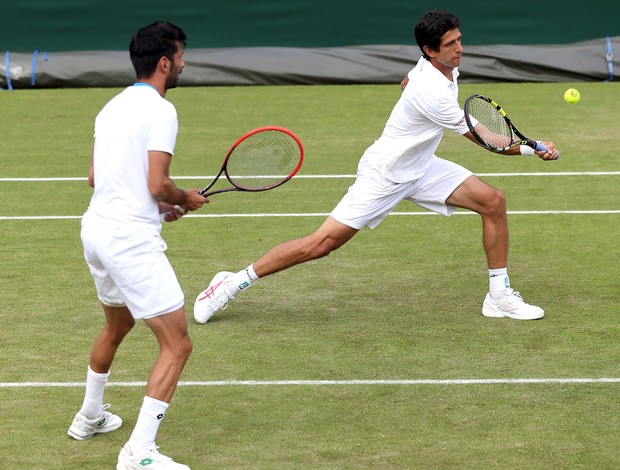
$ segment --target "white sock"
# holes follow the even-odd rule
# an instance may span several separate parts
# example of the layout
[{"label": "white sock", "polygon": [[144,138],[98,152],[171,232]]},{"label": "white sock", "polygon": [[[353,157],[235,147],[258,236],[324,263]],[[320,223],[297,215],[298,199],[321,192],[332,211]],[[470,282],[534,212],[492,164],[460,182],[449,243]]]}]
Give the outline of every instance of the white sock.
[{"label": "white sock", "polygon": [[251,286],[253,282],[257,280],[258,278],[253,268],[252,264],[245,269],[234,274],[232,280],[233,280],[238,291],[241,291]]},{"label": "white sock", "polygon": [[510,288],[510,282],[509,277],[507,273],[507,268],[501,268],[499,269],[489,269],[489,291],[492,293],[497,293],[502,292]]},{"label": "white sock", "polygon": [[138,452],[151,446],[155,441],[159,426],[169,406],[168,403],[146,396],[145,395],[135,427],[128,442],[133,451]]},{"label": "white sock", "polygon": [[253,266],[253,264],[251,264],[245,270],[247,274],[249,280],[252,282],[259,279],[258,275],[255,272]]},{"label": "white sock", "polygon": [[103,374],[94,372],[89,366],[87,371],[86,388],[84,399],[80,412],[88,418],[91,419],[96,419],[102,416],[103,410],[103,401],[104,389],[109,377],[110,373],[109,371]]}]

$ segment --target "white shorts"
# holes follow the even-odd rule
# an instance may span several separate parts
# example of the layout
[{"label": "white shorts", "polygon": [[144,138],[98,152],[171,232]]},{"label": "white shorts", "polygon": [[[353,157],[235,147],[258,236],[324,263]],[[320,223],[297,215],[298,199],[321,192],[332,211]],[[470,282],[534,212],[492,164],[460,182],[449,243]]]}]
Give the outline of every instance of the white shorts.
[{"label": "white shorts", "polygon": [[163,239],[156,234],[123,229],[110,228],[87,213],[82,220],[81,236],[84,249],[84,255],[94,281],[99,299],[103,304],[114,307],[127,306],[135,319],[145,319],[176,311],[184,305],[184,296],[173,269],[164,253],[167,247]]},{"label": "white shorts", "polygon": [[453,206],[446,205],[445,201],[463,181],[474,173],[453,162],[434,157],[424,175],[416,180],[404,183],[397,183],[387,179],[364,158],[360,162],[355,182],[332,212],[331,216],[339,222],[358,230],[366,226],[374,228],[403,200],[407,200],[432,211],[449,217],[457,209]]}]

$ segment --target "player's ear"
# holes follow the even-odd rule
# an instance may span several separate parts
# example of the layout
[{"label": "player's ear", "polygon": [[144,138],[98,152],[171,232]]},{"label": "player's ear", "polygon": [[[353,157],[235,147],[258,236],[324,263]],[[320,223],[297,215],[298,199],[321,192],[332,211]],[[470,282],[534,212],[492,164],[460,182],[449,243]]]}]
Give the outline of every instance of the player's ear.
[{"label": "player's ear", "polygon": [[167,73],[170,69],[171,65],[170,60],[165,56],[163,56],[159,59],[158,64],[158,69],[165,73]]},{"label": "player's ear", "polygon": [[423,45],[423,50],[426,54],[427,56],[432,58],[436,56],[437,51],[434,50],[429,47],[430,46],[425,45],[424,47]]}]

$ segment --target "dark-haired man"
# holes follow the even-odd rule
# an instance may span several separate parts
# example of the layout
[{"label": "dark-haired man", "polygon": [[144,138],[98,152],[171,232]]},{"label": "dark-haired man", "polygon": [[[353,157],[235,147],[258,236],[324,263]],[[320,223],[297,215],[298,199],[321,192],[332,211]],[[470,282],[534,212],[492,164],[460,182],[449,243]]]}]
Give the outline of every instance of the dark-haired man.
[{"label": "dark-haired man", "polygon": [[[522,320],[540,319],[545,315],[541,308],[525,303],[519,293],[512,289],[507,273],[508,253],[508,229],[504,192],[489,185],[458,164],[435,156],[445,130],[450,130],[477,142],[467,127],[463,112],[458,103],[457,77],[463,49],[461,42],[460,22],[456,16],[444,11],[434,10],[424,15],[415,26],[415,37],[423,56],[402,82],[403,93],[394,107],[381,136],[366,150],[359,163],[355,182],[324,223],[311,235],[277,245],[244,270],[234,273],[225,271],[216,274],[207,289],[198,295],[194,308],[194,318],[199,323],[204,323],[219,310],[226,308],[228,302],[257,279],[307,261],[325,256],[345,244],[363,227],[374,228],[404,199],[447,217],[458,207],[474,211],[481,216],[483,224],[483,244],[488,264],[489,290],[483,303],[482,314],[488,317],[505,317]],[[552,142],[544,142],[549,151],[536,153],[542,160],[555,160],[559,155]],[[501,152],[507,155],[533,152],[528,146]]]},{"label": "dark-haired man", "polygon": [[89,174],[89,185],[95,188],[90,204],[82,220],[81,234],[85,256],[107,321],[92,348],[83,404],[68,430],[68,436],[82,441],[96,434],[113,431],[121,426],[123,420],[106,410],[110,405],[103,405],[104,388],[118,347],[138,319],[144,320],[158,340],[160,351],[147,384],[145,397],[133,432],[118,456],[117,469],[189,469],[159,452],[154,439],[176,388],[181,373],[193,347],[187,331],[183,293],[173,270],[165,255],[166,245],[160,236],[162,220],[169,222],[179,219],[184,212],[198,209],[207,201],[196,189],[182,190],[170,179],[169,172],[178,129],[177,115],[174,106],[164,98],[168,89],[175,87],[185,64],[182,56],[187,36],[174,24],[159,21],[141,28],[131,40],[129,50],[137,81],[107,103],[96,118],[93,150]]}]

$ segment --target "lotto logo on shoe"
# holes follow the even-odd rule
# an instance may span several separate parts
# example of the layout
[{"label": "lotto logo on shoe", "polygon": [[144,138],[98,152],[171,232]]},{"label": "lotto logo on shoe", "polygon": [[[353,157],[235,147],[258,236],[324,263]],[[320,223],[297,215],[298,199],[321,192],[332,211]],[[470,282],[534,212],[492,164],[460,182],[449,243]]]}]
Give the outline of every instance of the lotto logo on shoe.
[{"label": "lotto logo on shoe", "polygon": [[96,426],[98,427],[102,427],[106,422],[106,418],[105,417],[103,418],[98,422]]},{"label": "lotto logo on shoe", "polygon": [[139,465],[143,467],[145,467],[154,463],[153,459],[149,458],[145,458],[145,459],[140,460]]},{"label": "lotto logo on shoe", "polygon": [[161,413],[157,415],[157,419],[160,420],[163,418],[164,414]]}]

